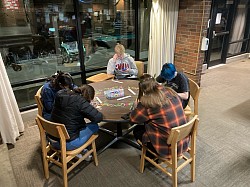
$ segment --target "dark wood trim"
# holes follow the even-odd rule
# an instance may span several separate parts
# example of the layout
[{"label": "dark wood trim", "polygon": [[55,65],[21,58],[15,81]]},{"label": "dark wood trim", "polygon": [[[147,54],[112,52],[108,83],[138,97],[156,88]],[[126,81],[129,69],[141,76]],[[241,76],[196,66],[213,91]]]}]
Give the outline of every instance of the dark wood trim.
[{"label": "dark wood trim", "polygon": [[135,60],[139,60],[140,57],[139,56],[140,47],[139,44],[140,43],[139,40],[139,31],[140,29],[139,24],[140,26],[139,21],[139,13],[140,5],[140,1],[134,0],[133,1],[134,6],[135,4],[134,10],[135,8],[135,21],[134,19],[135,23]]},{"label": "dark wood trim", "polygon": [[80,0],[73,0],[74,10],[74,11],[76,15],[76,23],[77,39],[78,45],[79,57],[81,73],[81,78],[82,84],[86,84],[86,77],[84,61],[85,56],[84,55],[82,38],[82,33],[81,26],[80,15],[79,6],[80,8],[79,1]]}]

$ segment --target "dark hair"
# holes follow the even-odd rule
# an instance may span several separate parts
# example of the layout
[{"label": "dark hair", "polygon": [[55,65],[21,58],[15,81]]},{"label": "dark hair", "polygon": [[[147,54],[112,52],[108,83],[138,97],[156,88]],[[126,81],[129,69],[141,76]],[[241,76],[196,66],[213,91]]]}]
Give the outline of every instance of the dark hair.
[{"label": "dark hair", "polygon": [[95,93],[95,91],[93,87],[89,85],[85,84],[86,85],[83,85],[79,87],[74,89],[75,93],[79,93],[80,94],[89,102],[90,102],[94,99]]},{"label": "dark hair", "polygon": [[49,80],[52,87],[58,90],[59,90],[66,87],[67,89],[68,87],[71,91],[73,89],[74,83],[72,78],[70,74],[69,73],[65,73],[61,71],[56,71],[58,72],[53,75],[48,79],[46,80]]}]

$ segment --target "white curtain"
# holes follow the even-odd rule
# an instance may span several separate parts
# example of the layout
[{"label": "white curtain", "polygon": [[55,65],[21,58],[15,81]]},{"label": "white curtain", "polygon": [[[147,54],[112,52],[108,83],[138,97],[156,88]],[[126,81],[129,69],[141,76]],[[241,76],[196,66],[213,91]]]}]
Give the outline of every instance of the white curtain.
[{"label": "white curtain", "polygon": [[[236,41],[244,38],[244,34],[246,22],[247,9],[244,5],[243,7],[239,5],[238,9],[237,10],[237,15],[235,19],[233,28],[231,37],[230,42],[232,41]],[[236,54],[240,52],[241,51],[242,43],[243,42],[237,42],[239,43],[230,44],[229,47],[228,53],[232,54]]]},{"label": "white curtain", "polygon": [[20,136],[19,132],[23,132],[24,130],[24,126],[20,112],[10,83],[2,58],[1,53],[0,55],[0,83],[1,81],[0,88],[0,131],[3,142],[4,143],[8,143],[15,144],[16,142],[16,138]]},{"label": "white curtain", "polygon": [[148,60],[148,74],[159,76],[162,65],[167,62],[174,63],[174,52],[176,39],[176,35],[178,16],[179,4],[179,0],[153,0],[152,3],[151,13],[150,20],[149,51]]}]

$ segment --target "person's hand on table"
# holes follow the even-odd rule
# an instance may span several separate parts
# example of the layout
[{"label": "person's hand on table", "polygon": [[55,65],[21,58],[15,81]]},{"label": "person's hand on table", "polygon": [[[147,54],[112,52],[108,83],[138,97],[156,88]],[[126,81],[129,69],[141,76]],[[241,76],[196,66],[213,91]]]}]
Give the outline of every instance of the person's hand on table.
[{"label": "person's hand on table", "polygon": [[131,110],[134,110],[137,106],[139,101],[138,100],[137,98],[133,103],[132,107],[131,105]]},{"label": "person's hand on table", "polygon": [[98,106],[98,102],[94,100],[92,100],[90,104],[94,107],[97,108]]}]

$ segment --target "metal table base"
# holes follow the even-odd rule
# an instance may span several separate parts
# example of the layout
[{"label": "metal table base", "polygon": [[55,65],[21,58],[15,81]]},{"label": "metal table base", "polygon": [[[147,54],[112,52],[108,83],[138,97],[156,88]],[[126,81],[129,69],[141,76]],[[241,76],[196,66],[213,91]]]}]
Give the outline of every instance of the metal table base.
[{"label": "metal table base", "polygon": [[127,144],[135,148],[140,149],[142,148],[137,143],[126,137],[134,128],[137,124],[135,124],[129,128],[128,128],[124,134],[122,131],[122,123],[116,123],[116,128],[117,132],[116,133],[110,130],[100,127],[100,131],[101,131],[114,137],[114,139],[104,147],[98,151],[98,154],[100,154],[108,148],[118,141],[122,141],[122,142]]}]

